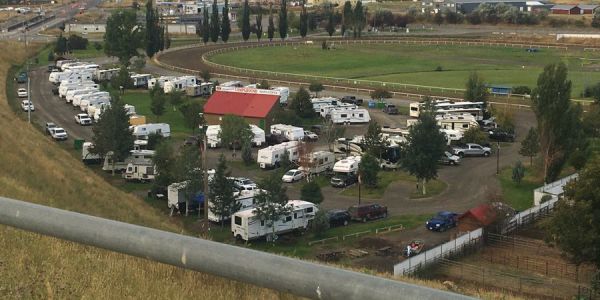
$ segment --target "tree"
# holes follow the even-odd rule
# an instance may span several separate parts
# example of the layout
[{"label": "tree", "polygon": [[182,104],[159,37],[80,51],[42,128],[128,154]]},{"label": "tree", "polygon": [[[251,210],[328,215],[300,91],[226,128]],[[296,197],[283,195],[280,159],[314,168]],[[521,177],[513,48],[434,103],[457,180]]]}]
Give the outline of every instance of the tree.
[{"label": "tree", "polygon": [[246,142],[251,141],[253,134],[248,124],[245,119],[239,116],[231,115],[226,115],[222,117],[221,126],[221,130],[219,134],[219,137],[221,140],[222,145],[226,145],[234,149],[238,148]]},{"label": "tree", "polygon": [[250,24],[250,8],[248,2],[248,0],[245,0],[243,5],[242,16],[242,28],[241,28],[243,40],[246,41],[249,39],[251,33]]},{"label": "tree", "polygon": [[586,165],[586,167],[581,171],[578,179],[570,182],[565,188],[564,196],[567,201],[558,201],[553,213],[544,224],[547,235],[547,240],[566,253],[573,262],[578,265],[585,262],[593,263],[596,267],[600,267],[600,226],[600,216],[598,212],[600,209],[600,158],[596,157]]},{"label": "tree", "polygon": [[319,185],[316,181],[312,181],[303,185],[301,189],[301,194],[300,198],[305,201],[311,202],[318,205],[322,202],[324,198]]},{"label": "tree", "polygon": [[234,195],[234,188],[230,178],[231,174],[227,166],[227,162],[224,155],[221,153],[212,181],[209,182],[209,197],[211,205],[211,210],[213,214],[217,216],[222,220],[221,225],[224,226],[224,220],[230,217],[235,212],[239,211],[241,207],[241,203],[237,201]]},{"label": "tree", "polygon": [[222,18],[221,37],[222,41],[226,43],[228,40],[229,36],[231,32],[231,25],[229,17],[229,5],[228,0],[225,0],[224,6],[222,10]]},{"label": "tree", "polygon": [[273,15],[272,8],[272,2],[270,5],[269,11],[270,10],[268,21],[268,29],[267,33],[269,41],[272,41],[273,37],[274,39],[275,28]]},{"label": "tree", "polygon": [[367,154],[363,154],[361,160],[359,164],[359,171],[358,169],[359,176],[359,180],[367,186],[371,188],[377,187],[378,183],[378,177],[377,175],[379,171],[379,163],[376,157],[375,157],[369,153],[365,153]]},{"label": "tree", "polygon": [[211,78],[211,74],[209,70],[205,69],[201,71],[200,75],[204,82],[209,82]]},{"label": "tree", "polygon": [[472,72],[469,77],[466,84],[466,88],[464,98],[466,101],[477,102],[484,102],[486,105],[487,103],[488,92],[482,77],[481,78],[477,72]]},{"label": "tree", "polygon": [[294,97],[289,107],[294,110],[300,118],[309,118],[313,117],[315,113],[312,104],[310,100],[310,95],[307,90],[303,87],[301,87],[294,96]]},{"label": "tree", "polygon": [[520,184],[525,175],[525,169],[521,161],[517,161],[515,164],[515,165],[512,170],[512,179],[516,184]]},{"label": "tree", "polygon": [[434,23],[435,23],[439,26],[443,23],[444,19],[443,15],[442,14],[441,10],[438,9],[437,13],[434,16]]},{"label": "tree", "polygon": [[78,35],[73,34],[71,35],[70,35],[67,41],[69,46],[70,51],[71,50],[83,50],[87,49],[89,40]]},{"label": "tree", "polygon": [[270,89],[270,85],[269,85],[268,81],[263,79],[258,85],[257,83],[257,88],[262,89]]},{"label": "tree", "polygon": [[319,209],[316,213],[314,218],[311,223],[311,229],[315,234],[317,237],[321,237],[326,230],[330,228],[329,218],[326,211],[321,209]]},{"label": "tree", "polygon": [[446,140],[443,134],[439,131],[439,127],[435,118],[431,112],[430,104],[426,104],[424,109],[420,114],[418,122],[410,128],[404,155],[402,162],[403,166],[408,170],[410,174],[416,176],[418,180],[422,181],[422,194],[426,195],[426,182],[437,177],[438,161],[445,151]]},{"label": "tree", "polygon": [[179,110],[184,118],[184,123],[186,127],[192,129],[192,131],[199,127],[200,123],[201,125],[203,120],[201,114],[203,111],[203,106],[200,102],[196,101],[189,101],[179,106]]},{"label": "tree", "polygon": [[120,89],[120,87],[123,87],[123,89],[128,89],[132,87],[133,83],[130,77],[128,69],[124,66],[121,66],[121,67],[117,75],[111,78],[111,83],[112,87],[116,89]]},{"label": "tree", "polygon": [[595,28],[600,28],[600,11],[598,11],[596,10],[593,16],[592,23],[591,21],[591,26]]},{"label": "tree", "polygon": [[301,37],[304,38],[306,37],[308,30],[308,14],[304,3],[303,1],[300,17],[300,27],[299,29]]},{"label": "tree", "polygon": [[171,39],[169,34],[168,27],[164,30],[164,49],[169,49],[171,44]]},{"label": "tree", "polygon": [[283,41],[287,36],[288,28],[288,19],[287,8],[287,4],[286,0],[281,0],[279,14],[279,22],[278,24],[280,37]]},{"label": "tree", "polygon": [[366,18],[364,8],[361,1],[357,1],[354,10],[354,15],[353,20],[354,26],[354,37],[361,37],[362,29],[363,31],[366,22]]},{"label": "tree", "polygon": [[286,171],[292,168],[292,161],[290,160],[290,156],[288,150],[284,151],[280,158],[279,162],[279,166],[285,171]]},{"label": "tree", "polygon": [[63,34],[61,33],[60,33],[55,44],[54,51],[56,54],[61,55],[62,55],[67,52],[67,39],[61,35]]},{"label": "tree", "polygon": [[206,6],[206,3],[204,3],[203,11],[202,28],[202,39],[204,44],[207,44],[210,38],[211,29],[208,10]]},{"label": "tree", "polygon": [[128,66],[131,58],[139,55],[138,50],[136,49],[142,48],[143,34],[142,30],[143,26],[138,23],[135,11],[131,10],[116,10],[108,18],[106,22],[106,32],[104,36],[104,51],[107,56],[117,57],[121,65]]},{"label": "tree", "polygon": [[258,9],[257,7],[258,12],[256,16],[255,22],[256,36],[258,41],[260,42],[260,40],[262,37],[263,32],[262,25],[262,7],[259,2],[258,7]]},{"label": "tree", "polygon": [[314,81],[312,82],[311,82],[309,86],[309,90],[314,93],[318,98],[318,93],[324,90],[324,88],[323,84],[319,82]]},{"label": "tree", "polygon": [[163,51],[165,48],[165,28],[164,26],[160,26],[159,33],[159,44],[158,46],[160,51]]},{"label": "tree", "polygon": [[211,28],[210,33],[210,37],[212,42],[215,43],[218,41],[220,30],[219,13],[218,11],[217,0],[213,0],[212,9],[212,11],[210,23]]},{"label": "tree", "polygon": [[185,92],[183,91],[172,91],[168,94],[166,94],[167,101],[172,105],[173,111],[176,111],[176,108],[180,106],[184,101],[186,98]]},{"label": "tree", "polygon": [[351,29],[352,29],[352,24],[354,23],[353,19],[354,17],[352,7],[352,5],[350,1],[346,1],[343,8],[342,13],[342,31],[341,33],[343,38],[345,35],[345,31]]},{"label": "tree", "polygon": [[114,103],[105,110],[97,124],[93,128],[93,141],[94,147],[90,149],[90,152],[100,155],[104,157],[108,155],[111,157],[113,164],[113,176],[115,172],[114,166],[117,161],[122,161],[129,156],[129,152],[133,147],[134,138],[129,128],[129,119],[124,108],[124,104],[117,97]]},{"label": "tree", "polygon": [[135,58],[133,61],[131,68],[137,72],[141,72],[144,67],[145,67],[146,63],[146,58],[142,55],[140,56]]},{"label": "tree", "polygon": [[55,58],[54,53],[53,51],[49,51],[48,54],[47,58],[49,62],[55,61],[54,60]]},{"label": "tree", "polygon": [[253,157],[252,158],[252,153],[251,142],[248,140],[247,140],[242,143],[241,150],[242,153],[241,154],[243,162],[247,165],[251,165],[251,164],[255,163]]},{"label": "tree", "polygon": [[392,97],[392,95],[388,90],[381,88],[377,88],[371,92],[370,95],[372,99],[387,99]]},{"label": "tree", "polygon": [[171,184],[175,182],[173,171],[174,165],[176,158],[174,152],[174,148],[170,140],[161,140],[155,148],[155,153],[152,157],[152,161],[156,168],[156,175],[154,183],[153,183],[155,187],[166,187]]},{"label": "tree", "polygon": [[489,137],[487,133],[481,130],[477,127],[472,127],[465,131],[463,135],[462,142],[467,143],[473,143],[481,145],[484,145],[489,143]]},{"label": "tree", "polygon": [[363,142],[366,152],[376,157],[376,158],[380,158],[383,153],[385,146],[382,135],[382,130],[380,125],[375,121],[371,120],[368,127],[367,132],[364,136]]},{"label": "tree", "polygon": [[272,234],[266,239],[275,242],[276,237],[275,234],[275,222],[285,215],[291,212],[291,207],[286,205],[288,200],[286,193],[286,188],[282,186],[280,177],[275,173],[273,173],[258,184],[259,189],[263,191],[254,196],[255,210],[255,214],[257,219],[265,222],[265,225],[272,228]]},{"label": "tree", "polygon": [[330,9],[328,12],[328,21],[326,26],[326,30],[330,37],[335,33],[335,29],[334,16],[333,12]]},{"label": "tree", "polygon": [[581,107],[573,105],[570,100],[571,88],[571,81],[567,79],[567,68],[563,63],[547,65],[538,78],[537,86],[532,92],[532,97],[533,109],[536,115],[538,123],[537,127],[539,135],[540,147],[543,159],[543,166],[545,181],[550,182],[556,180],[568,158],[569,153],[577,146],[578,138],[580,138],[582,129],[581,122]]},{"label": "tree", "polygon": [[151,97],[151,108],[150,106],[151,111],[156,118],[156,119],[158,123],[160,116],[164,115],[165,109],[166,99],[165,95],[163,91],[157,83],[153,88],[152,90]]},{"label": "tree", "polygon": [[534,165],[533,164],[533,158],[538,154],[540,150],[540,146],[538,133],[535,127],[531,127],[528,132],[527,136],[525,138],[521,143],[521,147],[519,151],[519,154],[530,158],[530,166]]},{"label": "tree", "polygon": [[188,214],[189,202],[197,196],[200,192],[204,190],[203,181],[203,171],[200,156],[199,147],[183,147],[181,154],[176,158],[174,169],[174,178],[175,182],[182,183],[182,189],[184,197],[186,201],[186,217]]},{"label": "tree", "polygon": [[146,55],[151,58],[160,50],[159,47],[160,45],[159,40],[160,36],[159,27],[159,16],[157,11],[153,7],[153,1],[148,1],[146,5],[146,18],[145,37]]}]

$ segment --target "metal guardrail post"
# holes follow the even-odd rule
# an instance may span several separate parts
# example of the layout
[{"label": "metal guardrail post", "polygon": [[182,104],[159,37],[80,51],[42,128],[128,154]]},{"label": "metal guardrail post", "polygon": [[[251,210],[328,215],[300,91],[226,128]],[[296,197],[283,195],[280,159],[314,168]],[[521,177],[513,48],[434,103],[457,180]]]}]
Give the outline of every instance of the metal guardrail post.
[{"label": "metal guardrail post", "polygon": [[122,253],[231,279],[315,299],[471,299],[465,296],[425,287],[387,279],[276,255],[196,238],[58,209],[6,198],[0,196],[0,224]]}]

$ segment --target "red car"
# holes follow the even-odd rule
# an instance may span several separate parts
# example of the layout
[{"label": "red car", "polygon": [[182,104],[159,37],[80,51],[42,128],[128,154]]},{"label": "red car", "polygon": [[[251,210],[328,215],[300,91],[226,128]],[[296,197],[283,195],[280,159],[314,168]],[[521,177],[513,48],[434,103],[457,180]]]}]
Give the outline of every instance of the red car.
[{"label": "red car", "polygon": [[365,222],[369,220],[381,218],[387,218],[387,207],[376,204],[362,204],[358,205],[351,206],[348,210],[351,216],[352,220],[356,220],[360,221]]}]

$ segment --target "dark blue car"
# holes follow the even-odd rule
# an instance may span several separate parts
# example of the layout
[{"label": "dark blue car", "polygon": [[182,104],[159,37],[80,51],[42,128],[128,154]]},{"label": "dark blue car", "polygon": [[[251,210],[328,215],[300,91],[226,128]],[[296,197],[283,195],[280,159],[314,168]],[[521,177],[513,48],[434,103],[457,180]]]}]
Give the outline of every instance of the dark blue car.
[{"label": "dark blue car", "polygon": [[447,230],[456,226],[458,214],[453,212],[441,211],[436,215],[426,222],[426,228],[433,231],[438,231],[442,232]]}]

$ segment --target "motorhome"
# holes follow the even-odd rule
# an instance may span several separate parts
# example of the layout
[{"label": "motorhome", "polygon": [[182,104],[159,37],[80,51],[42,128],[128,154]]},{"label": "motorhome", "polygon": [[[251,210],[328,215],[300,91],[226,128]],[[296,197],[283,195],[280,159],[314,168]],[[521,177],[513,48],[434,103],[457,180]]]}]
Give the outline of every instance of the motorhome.
[{"label": "motorhome", "polygon": [[[235,201],[240,204],[240,209],[236,211],[232,211],[231,214],[238,212],[243,211],[254,208],[254,197],[259,193],[265,191],[258,189],[251,190],[243,190],[234,193]],[[208,219],[213,222],[220,222],[225,220],[229,220],[232,216],[222,216],[215,214],[214,209],[214,203],[209,200],[208,205],[209,210],[208,211]]]},{"label": "motorhome", "polygon": [[284,124],[273,124],[270,129],[270,133],[273,135],[278,135],[284,137],[286,140],[291,141],[299,141],[303,139],[304,137],[304,129],[302,128]]},{"label": "motorhome", "polygon": [[220,87],[243,87],[244,85],[239,81],[230,81],[228,82],[227,82],[220,84]]},{"label": "motorhome", "polygon": [[114,68],[110,69],[98,69],[94,71],[93,76],[93,80],[96,82],[108,81],[112,79],[113,77],[117,75],[120,70],[119,68]]},{"label": "motorhome", "polygon": [[126,180],[135,180],[143,182],[147,181],[151,181],[155,179],[156,173],[155,174],[156,168],[153,163],[147,164],[149,163],[128,163],[125,169],[121,176]]},{"label": "motorhome", "polygon": [[138,139],[148,139],[148,135],[153,134],[158,134],[164,137],[170,137],[170,125],[165,123],[151,123],[147,124],[140,125],[132,126],[132,134]]},{"label": "motorhome", "polygon": [[[481,120],[484,118],[485,106],[485,102],[470,102],[468,101],[454,102],[447,100],[436,100],[431,103],[436,116],[448,114],[463,114],[463,113],[472,115],[477,120]],[[422,109],[424,105],[424,102],[414,102],[409,104],[409,114],[411,117],[418,118]]]},{"label": "motorhome", "polygon": [[109,92],[100,91],[96,91],[88,94],[81,94],[73,96],[72,103],[74,107],[79,107],[81,106],[82,100],[87,100],[99,97],[107,97],[111,98]]},{"label": "motorhome", "polygon": [[166,94],[177,91],[183,91],[189,86],[196,85],[198,81],[195,76],[180,76],[182,77],[177,77],[171,80],[164,83],[163,89]]},{"label": "motorhome", "polygon": [[250,128],[253,134],[252,143],[253,146],[260,147],[266,143],[266,138],[265,131],[259,127],[253,124],[250,124]]},{"label": "motorhome", "polygon": [[356,108],[338,108],[330,110],[330,117],[331,121],[335,124],[348,124],[367,123],[371,120],[369,113],[367,109],[360,108],[354,107]]},{"label": "motorhome", "polygon": [[309,225],[314,218],[318,208],[316,205],[310,202],[299,200],[289,200],[286,205],[291,211],[277,220],[271,225],[269,221],[259,219],[256,214],[256,210],[252,209],[238,212],[232,215],[231,226],[232,235],[237,239],[248,241],[264,237],[269,241],[277,238],[272,234],[279,235],[294,231],[304,231]]},{"label": "motorhome", "polygon": [[287,87],[273,87],[272,90],[278,91],[280,96],[279,101],[281,105],[287,105],[288,100],[290,92],[290,89]]},{"label": "motorhome", "polygon": [[161,76],[157,78],[152,78],[148,80],[148,89],[153,89],[156,84],[158,84],[160,88],[164,88],[164,84],[167,82],[177,77],[174,76]]},{"label": "motorhome", "polygon": [[104,158],[104,161],[102,169],[104,171],[113,171],[118,172],[122,171],[126,169],[129,163],[138,164],[151,164],[155,151],[151,150],[131,150],[129,156],[122,161],[113,161],[112,157],[112,153],[109,152]]},{"label": "motorhome", "polygon": [[152,76],[151,74],[135,74],[130,76],[131,81],[134,88],[138,88],[147,87],[148,85],[149,80],[153,77]]},{"label": "motorhome", "polygon": [[[207,144],[208,148],[216,148],[221,146],[221,140],[219,135],[221,130],[220,125],[209,125],[206,130]],[[250,124],[250,128],[253,134],[252,141],[252,145],[259,147],[266,143],[266,139],[264,130],[253,124]]]},{"label": "motorhome", "polygon": [[214,84],[209,82],[204,82],[206,83],[197,84],[185,87],[186,95],[192,97],[203,96],[207,96],[212,94],[214,89]]},{"label": "motorhome", "polygon": [[436,118],[437,122],[441,129],[447,129],[456,130],[464,132],[470,128],[479,128],[479,124],[473,116],[469,115],[461,115],[457,116],[449,115],[443,115],[445,116]]},{"label": "motorhome", "polygon": [[97,164],[101,162],[102,160],[101,156],[99,154],[95,154],[91,153],[91,149],[93,148],[93,143],[89,142],[84,142],[82,146],[82,162],[85,164]]},{"label": "motorhome", "polygon": [[299,157],[299,142],[295,141],[291,141],[267,147],[259,150],[257,156],[257,161],[261,169],[266,169],[278,167],[282,156],[283,156],[284,151],[288,151],[290,161],[297,161]]},{"label": "motorhome", "polygon": [[66,80],[82,80],[92,81],[92,73],[90,72],[84,72],[76,71],[78,72],[70,71],[67,71],[63,72],[54,72],[50,73],[49,78],[49,82],[50,82],[54,84],[60,84],[61,81]]},{"label": "motorhome", "polygon": [[63,81],[59,86],[58,90],[58,94],[60,98],[65,98],[67,92],[71,90],[73,90],[91,87],[95,88],[99,88],[99,85],[91,81],[84,81],[72,82],[66,83],[66,81]]},{"label": "motorhome", "polygon": [[333,167],[333,171],[336,175],[339,174],[356,174],[358,170],[361,159],[361,156],[350,156],[336,162]]},{"label": "motorhome", "polygon": [[341,108],[352,109],[358,107],[354,104],[338,102],[337,105],[324,105],[320,107],[319,113],[322,118],[330,118],[331,112],[336,109],[343,109]]},{"label": "motorhome", "polygon": [[89,94],[97,92],[99,92],[99,90],[98,88],[90,87],[84,87],[84,88],[72,90],[67,91],[66,95],[65,96],[66,103],[72,103],[73,97],[78,95]]},{"label": "motorhome", "polygon": [[321,107],[326,106],[337,106],[339,102],[338,98],[332,97],[323,97],[319,98],[312,98],[311,101],[314,111],[318,113],[320,112]]},{"label": "motorhome", "polygon": [[319,174],[323,172],[332,170],[335,163],[335,154],[331,152],[327,151],[316,151],[312,152],[305,156],[301,156],[299,160],[300,165],[299,170],[300,170],[309,175]]}]

